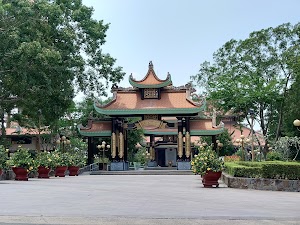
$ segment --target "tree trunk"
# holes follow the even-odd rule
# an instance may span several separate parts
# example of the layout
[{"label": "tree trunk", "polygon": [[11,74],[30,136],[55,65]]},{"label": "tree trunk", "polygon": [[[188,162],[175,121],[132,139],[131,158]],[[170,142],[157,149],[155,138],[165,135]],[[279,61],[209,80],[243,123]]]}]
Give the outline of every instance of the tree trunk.
[{"label": "tree trunk", "polygon": [[279,112],[278,125],[277,127],[275,140],[277,141],[281,135],[281,131],[282,125],[283,114],[284,110],[283,109],[285,105],[285,100],[287,92],[287,87],[290,79],[290,75],[289,73],[286,79],[285,86],[284,85],[283,99],[280,105]]}]

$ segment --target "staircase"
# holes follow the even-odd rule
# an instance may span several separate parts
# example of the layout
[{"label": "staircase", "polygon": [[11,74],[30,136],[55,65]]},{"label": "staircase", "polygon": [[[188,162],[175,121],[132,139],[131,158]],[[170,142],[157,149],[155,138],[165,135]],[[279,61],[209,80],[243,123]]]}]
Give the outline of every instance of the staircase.
[{"label": "staircase", "polygon": [[132,170],[132,169],[125,171],[105,171],[101,170],[97,171],[91,171],[90,175],[193,175],[192,171],[190,170],[177,170],[177,168],[175,167],[147,167],[146,169],[142,168],[138,170]]}]

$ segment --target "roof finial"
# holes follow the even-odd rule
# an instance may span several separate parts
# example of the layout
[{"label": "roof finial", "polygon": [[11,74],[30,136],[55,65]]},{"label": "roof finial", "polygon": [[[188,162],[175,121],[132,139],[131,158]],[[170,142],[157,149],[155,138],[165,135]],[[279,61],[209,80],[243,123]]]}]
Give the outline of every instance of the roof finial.
[{"label": "roof finial", "polygon": [[149,63],[149,69],[153,69],[153,64],[151,60]]}]

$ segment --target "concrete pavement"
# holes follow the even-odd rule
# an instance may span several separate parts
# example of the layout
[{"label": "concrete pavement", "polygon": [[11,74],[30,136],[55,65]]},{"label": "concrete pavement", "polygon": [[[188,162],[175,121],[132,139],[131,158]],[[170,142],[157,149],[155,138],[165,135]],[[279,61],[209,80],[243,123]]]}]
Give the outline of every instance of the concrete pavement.
[{"label": "concrete pavement", "polygon": [[221,184],[219,188],[203,188],[199,176],[189,175],[152,175],[114,175],[96,176],[82,175],[78,177],[73,177],[42,179],[31,179],[27,182],[8,180],[0,180],[0,224],[84,224],[102,224],[106,225],[119,224],[227,224],[300,224],[300,194],[293,192],[276,192],[252,190],[231,189]]}]

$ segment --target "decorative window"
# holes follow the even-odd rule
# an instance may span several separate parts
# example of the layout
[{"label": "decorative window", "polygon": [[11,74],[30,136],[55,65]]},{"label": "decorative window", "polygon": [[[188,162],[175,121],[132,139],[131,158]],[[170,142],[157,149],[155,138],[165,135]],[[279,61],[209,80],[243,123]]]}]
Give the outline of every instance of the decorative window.
[{"label": "decorative window", "polygon": [[146,89],[144,89],[144,98],[148,98],[148,99],[152,98],[157,99],[158,97],[158,89],[150,88]]},{"label": "decorative window", "polygon": [[147,114],[145,115],[144,116],[144,120],[150,120],[150,119],[154,120],[158,120],[158,115],[156,114]]}]

